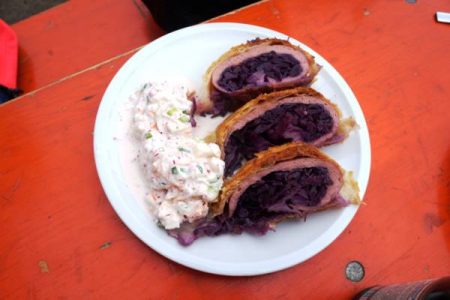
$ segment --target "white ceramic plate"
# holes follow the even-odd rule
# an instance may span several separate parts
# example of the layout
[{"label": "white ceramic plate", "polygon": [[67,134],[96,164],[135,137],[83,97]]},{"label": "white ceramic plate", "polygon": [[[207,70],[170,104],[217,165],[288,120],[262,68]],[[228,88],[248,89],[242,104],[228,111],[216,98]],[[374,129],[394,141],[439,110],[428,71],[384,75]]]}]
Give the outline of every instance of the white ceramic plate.
[{"label": "white ceramic plate", "polygon": [[[352,205],[342,209],[331,210],[309,215],[306,222],[299,221],[280,224],[275,232],[270,232],[264,236],[242,235],[227,235],[201,238],[189,247],[183,247],[155,224],[136,188],[136,176],[129,175],[129,169],[133,162],[125,158],[128,140],[121,135],[127,132],[123,127],[127,125],[121,112],[124,104],[132,93],[149,78],[179,76],[188,77],[198,90],[201,86],[203,75],[208,66],[231,47],[255,38],[275,37],[285,39],[286,35],[261,27],[235,23],[213,23],[186,28],[166,35],[150,43],[134,55],[119,71],[109,85],[103,97],[97,116],[94,134],[94,150],[96,165],[102,185],[112,206],[129,229],[145,243],[160,254],[183,265],[206,272],[227,275],[255,275],[277,271],[305,261],[322,250],[335,240],[351,221],[359,206]],[[328,147],[324,150],[341,164],[345,169],[353,171],[363,196],[368,182],[371,158],[369,137],[366,123],[361,109],[349,86],[335,69],[320,55],[300,42],[290,38],[291,43],[299,45],[314,56],[322,68],[313,87],[339,106],[345,117],[352,116],[359,125],[359,129],[353,132],[343,144]]]}]

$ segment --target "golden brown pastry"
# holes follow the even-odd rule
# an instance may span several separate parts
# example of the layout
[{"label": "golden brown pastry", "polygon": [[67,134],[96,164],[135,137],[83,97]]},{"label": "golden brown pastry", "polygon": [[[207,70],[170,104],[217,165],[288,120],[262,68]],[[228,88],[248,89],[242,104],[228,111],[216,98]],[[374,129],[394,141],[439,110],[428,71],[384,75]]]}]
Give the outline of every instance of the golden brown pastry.
[{"label": "golden brown pastry", "polygon": [[257,154],[255,158],[249,161],[231,177],[226,180],[222,189],[218,202],[211,207],[213,218],[170,232],[181,244],[188,245],[201,236],[207,235],[212,236],[227,233],[240,233],[244,231],[251,233],[264,234],[282,220],[296,218],[304,218],[308,214],[326,209],[360,203],[358,184],[353,179],[351,173],[345,171],[332,159],[313,146],[296,142],[270,148]]},{"label": "golden brown pastry", "polygon": [[224,115],[228,112],[233,111],[260,94],[273,91],[300,86],[309,86],[320,68],[315,62],[314,57],[299,47],[293,45],[286,40],[272,39],[256,39],[232,48],[224,54],[208,68],[205,77],[208,93],[208,101],[199,104],[199,112],[204,112],[216,115]]},{"label": "golden brown pastry", "polygon": [[[220,194],[218,202],[214,204],[213,210],[213,214],[217,215],[222,213],[226,202],[230,210],[228,211],[229,215],[233,214],[236,208],[236,204],[243,192],[254,183],[260,181],[262,177],[274,172],[290,172],[294,170],[308,168],[318,168],[322,167],[327,170],[328,175],[322,178],[328,177],[331,183],[327,188],[327,192],[321,199],[317,198],[314,207],[316,211],[318,206],[327,208],[330,204],[347,204],[351,203],[356,204],[360,203],[359,194],[359,189],[356,182],[352,178],[351,174],[344,171],[335,161],[315,147],[299,142],[294,142],[274,147],[258,153],[255,158],[249,161],[231,177],[225,181]],[[304,184],[301,182],[293,182],[293,187],[284,186],[284,189],[292,191],[296,186]],[[263,190],[256,191],[259,196],[254,198],[266,197]],[[307,209],[308,205],[298,205],[302,209]],[[344,195],[340,195],[341,189]]]},{"label": "golden brown pastry", "polygon": [[246,160],[252,159],[255,154],[270,147],[294,141],[299,141],[319,147],[336,143],[343,141],[348,135],[349,130],[356,125],[353,119],[342,120],[341,113],[338,108],[321,94],[310,88],[299,87],[291,89],[264,94],[249,102],[226,118],[219,126],[216,131],[216,141],[222,151],[222,159],[226,162],[225,175],[229,176]]}]

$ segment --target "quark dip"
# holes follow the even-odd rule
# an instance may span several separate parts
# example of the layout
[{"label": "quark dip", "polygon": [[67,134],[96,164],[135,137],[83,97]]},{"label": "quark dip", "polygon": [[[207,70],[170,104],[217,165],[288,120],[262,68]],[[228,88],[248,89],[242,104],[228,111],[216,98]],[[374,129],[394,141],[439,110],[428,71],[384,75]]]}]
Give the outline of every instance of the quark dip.
[{"label": "quark dip", "polygon": [[209,204],[216,201],[223,182],[224,161],[220,159],[220,149],[215,143],[206,143],[192,135],[191,114],[193,103],[188,97],[193,93],[185,86],[169,84],[166,80],[162,82],[152,82],[144,84],[130,100],[134,103],[132,126],[134,134],[139,143],[139,148],[137,160],[141,167],[149,188],[146,199],[152,212],[162,226],[166,229],[172,229],[179,228],[182,222],[192,222],[207,215]]}]

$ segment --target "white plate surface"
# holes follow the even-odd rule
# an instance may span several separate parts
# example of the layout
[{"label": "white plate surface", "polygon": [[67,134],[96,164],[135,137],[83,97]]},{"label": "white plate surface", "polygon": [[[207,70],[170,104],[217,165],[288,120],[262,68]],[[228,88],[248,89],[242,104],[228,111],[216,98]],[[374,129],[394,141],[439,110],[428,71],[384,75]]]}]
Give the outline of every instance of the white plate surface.
[{"label": "white plate surface", "polygon": [[[208,66],[231,47],[257,37],[263,38],[272,37],[287,39],[286,35],[264,28],[250,25],[234,23],[214,23],[190,27],[165,35],[144,47],[128,60],[111,81],[103,97],[97,115],[94,134],[94,151],[96,164],[101,183],[112,206],[129,229],[145,243],[160,254],[183,265],[206,272],[227,275],[257,275],[284,269],[307,260],[332,243],[351,221],[359,206],[352,205],[342,209],[331,210],[309,215],[306,222],[300,221],[280,224],[275,232],[270,232],[264,236],[242,235],[227,235],[201,238],[189,247],[182,247],[157,226],[143,203],[132,176],[126,175],[132,162],[123,159],[125,149],[121,143],[126,143],[120,136],[126,123],[122,122],[121,110],[129,97],[139,86],[150,78],[183,76],[190,79],[196,89],[200,89],[203,75]],[[361,109],[349,86],[336,70],[320,55],[302,43],[290,38],[291,43],[299,45],[314,56],[322,68],[313,87],[339,106],[345,117],[352,116],[360,127],[342,144],[330,146],[323,150],[340,163],[343,168],[353,171],[363,196],[368,182],[371,158],[369,137],[366,123]]]}]

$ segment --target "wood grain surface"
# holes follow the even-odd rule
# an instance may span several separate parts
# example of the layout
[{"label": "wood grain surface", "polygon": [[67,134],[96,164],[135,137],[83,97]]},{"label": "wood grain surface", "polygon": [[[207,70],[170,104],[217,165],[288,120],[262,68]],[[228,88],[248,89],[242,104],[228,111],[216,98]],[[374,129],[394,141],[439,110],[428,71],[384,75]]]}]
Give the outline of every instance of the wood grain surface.
[{"label": "wood grain surface", "polygon": [[89,67],[146,44],[165,33],[158,27],[144,5],[138,0],[72,0],[25,20],[15,24],[11,27],[16,31],[19,41],[19,69],[18,86],[26,92],[31,91],[49,84],[61,78],[83,70]]},{"label": "wood grain surface", "polygon": [[[450,268],[450,26],[434,22],[434,14],[437,10],[450,11],[448,1],[419,1],[413,5],[404,1],[374,0],[344,1],[268,0],[213,20],[256,24],[286,33],[310,46],[332,63],[352,87],[365,113],[371,137],[373,159],[370,181],[363,205],[350,225],[335,242],[313,258],[290,269],[263,276],[234,278],[206,274],[183,267],[160,256],[137,239],[120,220],[111,207],[98,180],[93,159],[92,134],[95,117],[102,95],[112,77],[133,53],[124,54],[95,66],[98,61],[147,43],[142,39],[126,40],[124,44],[95,41],[95,37],[114,33],[112,24],[92,27],[90,45],[98,55],[108,49],[108,55],[92,56],[89,51],[79,51],[79,57],[69,56],[71,41],[58,36],[61,55],[54,56],[53,65],[46,71],[46,59],[38,58],[45,52],[37,52],[30,56],[29,75],[22,73],[30,89],[50,83],[47,87],[28,94],[0,107],[0,299],[219,299],[348,299],[360,290],[373,285],[411,281],[448,275]],[[367,273],[362,281],[355,283],[346,280],[344,268],[352,260],[361,261]],[[38,28],[46,17],[45,13],[29,20],[29,27],[21,29],[33,41],[33,21]],[[88,27],[98,16],[93,12],[88,19],[73,19],[73,26]],[[129,26],[141,27],[146,21],[131,17]],[[67,77],[82,68],[87,70]],[[72,61],[76,68],[67,65]]]}]

